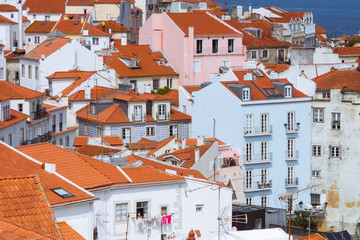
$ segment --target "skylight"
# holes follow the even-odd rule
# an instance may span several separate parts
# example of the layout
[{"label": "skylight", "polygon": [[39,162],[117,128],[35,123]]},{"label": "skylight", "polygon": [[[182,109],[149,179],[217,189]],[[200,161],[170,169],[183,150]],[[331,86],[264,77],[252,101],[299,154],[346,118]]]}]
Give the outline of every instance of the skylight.
[{"label": "skylight", "polygon": [[75,196],[73,195],[62,188],[57,188],[55,189],[51,189],[52,191],[63,198],[67,198]]},{"label": "skylight", "polygon": [[252,69],[252,72],[258,77],[263,77],[264,75],[257,69]]}]

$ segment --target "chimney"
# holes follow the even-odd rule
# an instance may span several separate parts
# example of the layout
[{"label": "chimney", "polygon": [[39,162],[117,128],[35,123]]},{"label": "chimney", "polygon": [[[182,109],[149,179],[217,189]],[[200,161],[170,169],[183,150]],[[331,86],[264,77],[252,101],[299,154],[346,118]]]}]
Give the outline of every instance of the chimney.
[{"label": "chimney", "polygon": [[204,145],[204,137],[202,137],[198,136],[197,141],[197,146],[201,146]]},{"label": "chimney", "polygon": [[252,13],[252,7],[250,2],[249,5],[249,12]]},{"label": "chimney", "polygon": [[85,95],[84,93],[85,96],[85,99],[90,99],[91,97],[91,89],[89,84],[86,84],[85,87],[84,91]]},{"label": "chimney", "polygon": [[270,28],[271,37],[276,39],[280,41],[284,41],[283,34],[283,26],[281,24],[275,23],[271,23]]},{"label": "chimney", "polygon": [[197,163],[200,159],[200,150],[199,149],[195,149],[195,163]]},{"label": "chimney", "polygon": [[181,142],[181,148],[184,149],[186,148],[186,139],[182,139]]},{"label": "chimney", "polygon": [[249,80],[253,80],[253,77],[251,73],[247,73],[244,75],[244,79],[245,81]]},{"label": "chimney", "polygon": [[50,173],[55,173],[56,171],[56,164],[44,163],[43,163],[41,167],[46,171]]},{"label": "chimney", "polygon": [[85,17],[81,17],[80,22],[83,23],[85,22]]},{"label": "chimney", "polygon": [[113,33],[112,32],[112,29],[107,29],[109,30],[109,34]]},{"label": "chimney", "polygon": [[151,88],[150,84],[144,84],[144,93],[151,93]]},{"label": "chimney", "polygon": [[23,23],[22,8],[23,4],[22,6],[22,1],[20,0],[18,6],[19,12],[18,23],[19,33],[19,37],[18,48],[20,49],[24,49],[23,46],[23,34],[24,32],[22,28],[23,28]]}]

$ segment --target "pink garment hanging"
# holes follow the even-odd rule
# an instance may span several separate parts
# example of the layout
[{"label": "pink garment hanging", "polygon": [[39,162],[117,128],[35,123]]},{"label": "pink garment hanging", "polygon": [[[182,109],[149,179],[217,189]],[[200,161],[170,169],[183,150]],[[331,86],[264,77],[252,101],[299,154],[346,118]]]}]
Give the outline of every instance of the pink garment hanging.
[{"label": "pink garment hanging", "polygon": [[166,215],[167,223],[167,224],[171,224],[171,222],[172,218],[171,220],[172,215],[168,215],[167,217]]},{"label": "pink garment hanging", "polygon": [[168,224],[166,222],[167,219],[166,216],[163,216],[162,218],[162,222],[160,223],[164,224]]}]

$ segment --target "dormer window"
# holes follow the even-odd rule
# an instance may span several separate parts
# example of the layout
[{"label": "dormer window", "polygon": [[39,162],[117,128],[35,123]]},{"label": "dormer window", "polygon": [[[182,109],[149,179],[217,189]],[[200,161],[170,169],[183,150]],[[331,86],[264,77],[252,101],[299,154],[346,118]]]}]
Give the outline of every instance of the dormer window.
[{"label": "dormer window", "polygon": [[3,121],[5,121],[9,119],[10,119],[10,107],[11,106],[8,105],[4,106],[2,110],[3,114]]},{"label": "dormer window", "polygon": [[159,104],[158,107],[158,120],[165,120],[166,118],[166,105],[164,104]]},{"label": "dormer window", "polygon": [[246,88],[242,90],[242,100],[244,101],[246,101],[250,100],[250,89],[248,88]]},{"label": "dormer window", "polygon": [[292,96],[292,87],[290,86],[285,86],[284,91],[284,97],[287,98],[291,98]]},{"label": "dormer window", "polygon": [[95,115],[96,113],[96,105],[94,104],[90,104],[90,113]]}]

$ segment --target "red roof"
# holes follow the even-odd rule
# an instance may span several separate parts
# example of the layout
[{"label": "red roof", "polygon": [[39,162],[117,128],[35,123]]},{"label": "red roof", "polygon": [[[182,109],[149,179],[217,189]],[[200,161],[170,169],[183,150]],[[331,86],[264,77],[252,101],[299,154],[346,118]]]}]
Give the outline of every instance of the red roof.
[{"label": "red roof", "polygon": [[[128,45],[122,46],[118,44],[119,42],[115,40],[115,46],[120,52],[113,52],[112,55],[104,56],[104,64],[115,70],[117,75],[121,78],[128,77],[136,77],[155,76],[159,76],[178,75],[173,68],[169,65],[162,64],[162,65],[156,62],[162,59],[167,62],[165,58],[161,52],[152,51],[149,45]],[[118,58],[129,60],[132,58],[136,58],[137,60],[136,64],[138,68],[131,68],[121,60]]]},{"label": "red roof", "polygon": [[321,236],[321,235],[317,233],[312,235],[299,238],[296,239],[299,240],[309,240],[307,239],[314,240],[326,240],[326,238]]},{"label": "red roof", "polygon": [[73,126],[75,127],[71,127],[65,130],[58,132],[57,132],[53,134],[52,135],[52,136],[56,136],[69,132],[77,130],[79,127],[77,126]]},{"label": "red roof", "polygon": [[0,23],[4,23],[17,24],[17,22],[15,22],[1,15],[0,16]]},{"label": "red roof", "polygon": [[328,30],[323,28],[318,25],[316,25],[316,33],[323,34],[327,34],[328,32]]},{"label": "red roof", "polygon": [[183,85],[182,87],[190,94],[191,94],[192,96],[193,92],[198,91],[202,88],[201,87],[200,85]]},{"label": "red roof", "polygon": [[57,106],[44,103],[43,104],[43,105],[49,113],[50,112],[51,112],[60,110],[69,107],[67,106]]},{"label": "red roof", "polygon": [[166,13],[177,26],[182,30],[185,35],[188,35],[188,29],[190,26],[194,26],[194,35],[196,36],[219,35],[223,36],[230,35],[240,35],[240,33],[227,26],[223,21],[219,19],[215,16],[205,11],[196,11],[192,13]]},{"label": "red roof", "polygon": [[173,174],[167,173],[154,168],[155,167],[147,166],[139,166],[137,167],[131,167],[123,168],[123,171],[129,176],[132,181],[132,185],[133,184],[153,183],[158,182],[179,181],[185,180],[184,179],[184,178],[180,176]]},{"label": "red roof", "polygon": [[59,38],[52,39],[48,39],[46,40],[34,49],[25,55],[24,58],[30,58],[41,59],[42,55],[46,58],[67,44],[71,42],[71,39],[66,38],[62,38],[58,37]]},{"label": "red roof", "polygon": [[65,222],[59,222],[58,224],[61,230],[61,232],[65,240],[85,240],[85,238],[84,238],[72,228]]},{"label": "red roof", "polygon": [[138,156],[138,155],[131,154],[131,155],[125,157],[125,159],[128,163],[132,164],[141,161],[142,165],[149,166],[153,167],[159,170],[164,171],[167,169],[170,170],[175,171],[177,175],[182,176],[187,176],[191,175],[196,178],[205,179],[206,179],[200,172],[196,170],[179,167],[173,166],[156,160],[152,160]]},{"label": "red roof", "polygon": [[359,91],[360,89],[360,72],[356,70],[346,70],[342,71],[334,70],[329,72],[312,79],[317,85],[318,90],[319,89],[343,89],[349,91]]},{"label": "red roof", "polygon": [[23,6],[23,10],[26,10],[27,8],[31,9],[29,11],[30,14],[37,13],[47,13],[54,14],[65,13],[65,6],[66,0],[26,0],[24,5]]},{"label": "red roof", "polygon": [[[101,136],[98,138],[102,138],[105,142],[114,147],[118,147],[123,145],[123,143],[119,136]],[[88,142],[88,136],[76,136],[75,140],[73,145],[76,147],[80,147],[87,144]]]},{"label": "red roof", "polygon": [[130,123],[130,122],[125,114],[121,108],[120,105],[113,105],[97,114],[98,115],[90,115],[90,107],[88,104],[85,108],[81,109],[77,112],[77,118],[100,123],[105,124],[126,123]]},{"label": "red roof", "polygon": [[158,143],[157,141],[144,138],[141,138],[138,142],[134,143],[128,143],[128,147],[129,146],[131,150],[146,150],[155,149],[157,147]]},{"label": "red roof", "polygon": [[[111,32],[130,32],[130,29],[126,28],[125,26],[121,24],[116,22],[117,21],[108,20],[110,21],[102,21],[101,24],[97,25],[96,28],[101,31],[107,32],[108,34],[109,30],[110,28],[111,30]],[[104,23],[105,25],[102,24]]]},{"label": "red roof", "polygon": [[87,23],[89,18],[89,14],[63,14],[54,27],[53,30],[57,30],[65,34],[82,34],[84,28]]},{"label": "red roof", "polygon": [[17,12],[18,10],[15,6],[8,4],[0,4],[0,12]]},{"label": "red roof", "polygon": [[25,31],[25,33],[50,33],[57,22],[55,21],[34,21]]},{"label": "red roof", "polygon": [[179,106],[179,91],[175,89],[173,90],[172,90],[164,95],[163,96],[171,99],[171,105],[178,106]]},{"label": "red roof", "polygon": [[290,65],[286,64],[275,64],[273,68],[267,71],[267,74],[269,74],[273,71],[278,72],[276,73],[281,73],[289,69],[290,67]]},{"label": "red roof", "polygon": [[9,119],[5,121],[0,121],[0,130],[6,128],[22,121],[25,121],[29,116],[12,109],[10,109],[11,115],[10,119]]},{"label": "red roof", "polygon": [[[22,155],[17,151],[5,144],[0,142],[0,159],[2,162],[6,162],[6,167],[0,168],[0,177],[29,176],[37,175],[40,179],[43,188],[47,198],[51,205],[60,205],[64,204],[90,200],[94,200],[94,197],[81,190],[77,187],[54,174],[49,173],[42,168],[41,162],[37,163]],[[51,190],[52,189],[61,188],[73,195],[72,197],[67,198],[63,198]],[[45,150],[45,148],[41,148],[36,151],[41,152],[46,152],[47,156],[46,158],[50,160],[49,156],[57,156],[50,151],[50,153]],[[35,145],[28,145],[31,146],[37,146]]]},{"label": "red roof", "polygon": [[117,149],[106,147],[91,145],[83,145],[77,149],[77,152],[88,156],[93,157],[100,155],[106,155],[111,156],[121,151],[120,149]]},{"label": "red roof", "polygon": [[119,2],[124,1],[126,1],[132,3],[135,1],[133,0],[95,0],[95,4],[119,4]]},{"label": "red roof", "polygon": [[[109,37],[113,34],[111,34],[107,31],[103,31],[94,26],[90,24],[86,24],[84,30],[88,30],[88,32],[87,36],[102,36]],[[84,37],[85,36],[83,32]]]},{"label": "red roof", "polygon": [[159,142],[158,143],[156,147],[149,152],[148,151],[147,156],[151,156],[156,152],[167,145],[171,141],[174,139],[175,139],[175,135],[173,135]]},{"label": "red roof", "polygon": [[274,17],[270,18],[272,21],[277,22],[284,23],[288,23],[292,20],[290,19],[302,19],[306,13],[311,13],[309,12],[289,12],[279,8],[272,6],[270,7],[265,7],[265,9],[266,9],[281,17]]},{"label": "red roof", "polygon": [[80,90],[76,92],[69,96],[68,97],[68,101],[84,101],[97,100],[105,97],[117,91],[118,89],[113,88],[109,88],[100,86],[94,86],[91,90],[91,94],[90,99],[86,99],[85,96],[85,92],[84,90]]},{"label": "red roof", "polygon": [[7,96],[8,96],[12,99],[31,99],[45,95],[44,94],[44,93],[29,89],[25,87],[15,84],[5,81],[0,81],[0,94]]},{"label": "red roof", "polygon": [[[191,139],[186,139],[186,145],[189,146],[197,146],[198,139],[197,138],[193,138]],[[219,146],[224,145],[225,145],[227,144],[223,142],[216,138],[204,138],[204,142],[212,142],[217,141]],[[176,139],[176,143],[177,142],[181,143],[183,141],[180,139]]]},{"label": "red roof", "polygon": [[68,0],[66,3],[67,6],[94,6],[94,0]]},{"label": "red roof", "polygon": [[339,48],[334,48],[334,53],[338,53],[340,57],[341,56],[360,56],[360,47],[337,47]]}]

